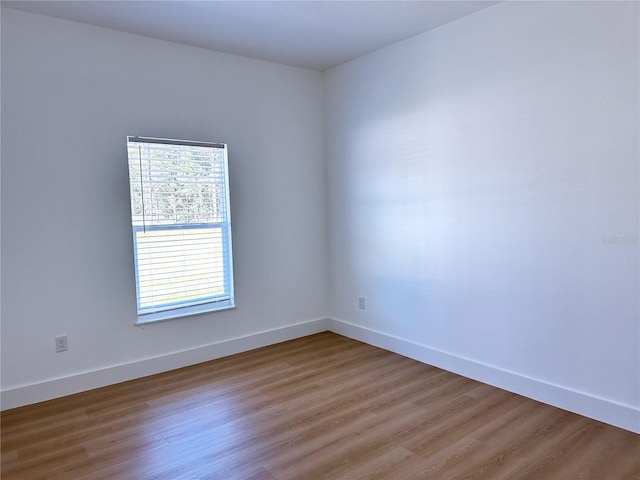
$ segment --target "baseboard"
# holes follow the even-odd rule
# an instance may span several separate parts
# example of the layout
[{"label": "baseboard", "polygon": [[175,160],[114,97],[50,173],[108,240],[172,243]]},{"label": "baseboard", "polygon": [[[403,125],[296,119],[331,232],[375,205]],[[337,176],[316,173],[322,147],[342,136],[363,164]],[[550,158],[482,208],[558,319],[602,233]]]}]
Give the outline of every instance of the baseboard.
[{"label": "baseboard", "polygon": [[640,408],[622,404],[516,373],[428,347],[411,341],[337,319],[328,319],[328,329],[343,336],[361,341],[446,370],[557,407],[640,434]]},{"label": "baseboard", "polygon": [[322,318],[246,335],[195,348],[100,369],[82,372],[77,374],[4,390],[0,394],[0,404],[2,410],[14,408],[126,381],[196,364],[246,351],[328,330],[328,319]]},{"label": "baseboard", "polygon": [[72,375],[4,390],[0,394],[1,409],[5,410],[39,402],[192,365],[328,330],[479,381],[600,421],[640,434],[640,409],[543,381],[428,347],[411,341],[341,320],[322,318],[234,338],[200,347]]}]

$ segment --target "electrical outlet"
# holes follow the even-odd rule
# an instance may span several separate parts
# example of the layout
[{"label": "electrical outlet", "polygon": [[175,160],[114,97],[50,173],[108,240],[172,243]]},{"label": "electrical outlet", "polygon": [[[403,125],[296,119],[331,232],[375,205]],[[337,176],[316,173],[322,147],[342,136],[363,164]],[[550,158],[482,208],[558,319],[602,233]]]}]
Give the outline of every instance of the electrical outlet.
[{"label": "electrical outlet", "polygon": [[58,353],[63,352],[68,350],[68,340],[67,335],[61,335],[55,337],[55,341],[56,351]]},{"label": "electrical outlet", "polygon": [[358,305],[359,309],[365,310],[365,297],[359,297],[358,300]]}]

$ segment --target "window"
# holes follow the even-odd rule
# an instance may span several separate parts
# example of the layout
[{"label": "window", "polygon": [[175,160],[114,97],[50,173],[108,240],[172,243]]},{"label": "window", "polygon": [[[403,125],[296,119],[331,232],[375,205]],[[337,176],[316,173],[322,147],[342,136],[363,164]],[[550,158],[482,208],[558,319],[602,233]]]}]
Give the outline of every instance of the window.
[{"label": "window", "polygon": [[220,144],[131,136],[127,138],[136,283],[138,324],[234,307],[230,212],[227,152],[226,145]]}]

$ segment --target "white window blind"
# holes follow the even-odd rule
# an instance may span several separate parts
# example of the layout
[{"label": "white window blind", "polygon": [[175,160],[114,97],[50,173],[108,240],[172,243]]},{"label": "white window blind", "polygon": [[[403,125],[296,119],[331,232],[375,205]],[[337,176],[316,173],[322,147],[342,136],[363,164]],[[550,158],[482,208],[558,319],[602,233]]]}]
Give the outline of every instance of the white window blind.
[{"label": "white window blind", "polygon": [[136,283],[138,323],[142,323],[226,308],[234,307],[227,151],[225,144],[219,144],[131,136],[127,138]]}]

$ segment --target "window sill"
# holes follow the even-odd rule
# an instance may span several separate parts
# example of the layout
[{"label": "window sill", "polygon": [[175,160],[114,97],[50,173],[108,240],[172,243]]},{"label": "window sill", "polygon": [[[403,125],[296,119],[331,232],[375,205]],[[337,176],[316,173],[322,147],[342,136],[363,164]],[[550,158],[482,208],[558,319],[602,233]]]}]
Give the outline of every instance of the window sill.
[{"label": "window sill", "polygon": [[187,317],[197,315],[226,310],[235,309],[235,303],[231,300],[220,302],[210,303],[153,313],[144,314],[138,316],[135,325],[142,325]]}]

